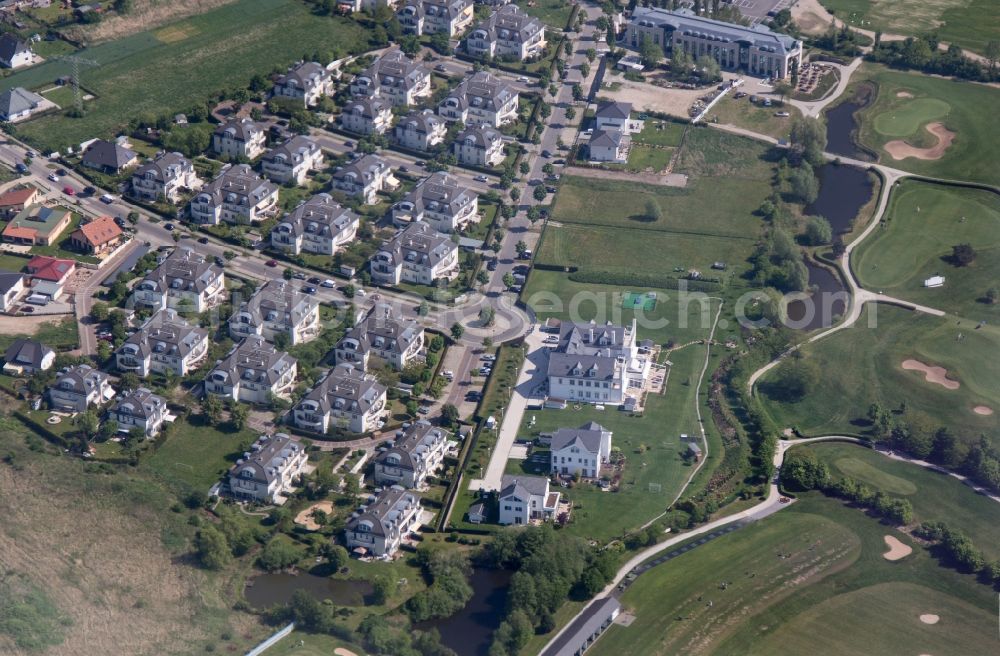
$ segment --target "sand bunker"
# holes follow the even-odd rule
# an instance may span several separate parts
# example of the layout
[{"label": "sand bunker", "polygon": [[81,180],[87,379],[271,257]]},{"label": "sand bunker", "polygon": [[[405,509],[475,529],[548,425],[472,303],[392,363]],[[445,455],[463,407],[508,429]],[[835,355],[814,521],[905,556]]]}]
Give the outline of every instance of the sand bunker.
[{"label": "sand bunker", "polygon": [[354,652],[345,648],[341,647],[334,648],[334,654],[337,656],[358,656]]},{"label": "sand bunker", "polygon": [[947,129],[942,122],[935,122],[926,125],[925,129],[937,138],[937,143],[929,148],[918,148],[911,145],[902,140],[894,140],[885,144],[884,149],[894,160],[901,160],[911,157],[923,160],[935,160],[940,159],[953,141],[957,134]]},{"label": "sand bunker", "polygon": [[889,550],[883,554],[884,559],[891,561],[897,561],[911,554],[912,548],[891,535],[885,535],[884,540]]},{"label": "sand bunker", "polygon": [[899,91],[895,94],[897,98],[914,98],[913,94],[907,91]]},{"label": "sand bunker", "polygon": [[924,373],[925,379],[929,382],[940,385],[950,390],[959,389],[960,383],[947,377],[947,370],[941,367],[927,365],[917,360],[907,359],[901,365],[904,370],[915,370]]},{"label": "sand bunker", "polygon": [[918,617],[922,623],[932,625],[938,623],[939,619],[940,619],[938,615],[934,614],[922,614]]},{"label": "sand bunker", "polygon": [[324,501],[312,505],[302,511],[295,517],[294,522],[305,527],[306,529],[315,531],[319,529],[320,525],[313,520],[312,516],[313,510],[321,510],[328,514],[332,513],[333,505],[331,501]]},{"label": "sand bunker", "polygon": [[973,408],[974,413],[985,416],[990,416],[994,414],[993,409],[987,406],[980,405]]}]

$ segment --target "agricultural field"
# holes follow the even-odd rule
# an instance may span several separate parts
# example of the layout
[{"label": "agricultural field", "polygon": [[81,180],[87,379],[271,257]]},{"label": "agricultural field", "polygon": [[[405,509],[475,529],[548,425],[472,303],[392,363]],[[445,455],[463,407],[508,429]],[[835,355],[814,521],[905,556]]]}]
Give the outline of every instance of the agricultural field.
[{"label": "agricultural field", "polygon": [[995,644],[994,600],[990,588],[941,566],[920,547],[902,560],[891,562],[884,558],[886,534],[908,543],[908,537],[853,508],[816,494],[807,495],[790,508],[692,550],[641,576],[622,596],[623,607],[637,617],[630,627],[615,625],[590,650],[595,655],[665,656],[669,654],[802,654],[821,646],[824,654],[880,653],[889,655],[990,653]]},{"label": "agricultural field", "polygon": [[[885,226],[874,233],[854,251],[852,267],[864,288],[882,290],[888,294],[945,311],[973,321],[988,320],[991,324],[1000,318],[1000,303],[987,300],[988,290],[1000,286],[1000,195],[988,191],[940,185],[905,179],[893,189]],[[952,246],[969,243],[975,251],[975,260],[965,267],[952,262]],[[935,274],[946,278],[943,288],[925,288],[922,283]]]},{"label": "agricultural field", "polygon": [[[956,435],[970,442],[996,431],[1000,424],[1000,371],[986,354],[995,353],[1000,345],[1000,327],[987,325],[977,329],[974,322],[937,317],[880,304],[869,304],[855,325],[802,348],[802,355],[818,367],[819,375],[816,382],[801,401],[793,402],[778,400],[769,394],[769,386],[780,369],[772,370],[758,383],[757,390],[765,410],[780,428],[795,427],[804,435],[862,434],[871,426],[866,414],[871,404],[877,402],[887,409],[896,409],[905,404],[906,412],[917,412],[930,418],[935,427],[945,426]],[[923,371],[903,368],[904,361],[944,369],[925,376]]]},{"label": "agricultural field", "polygon": [[[314,15],[306,4],[292,0],[240,0],[213,10],[151,31],[141,32],[81,51],[80,56],[96,61],[98,65],[82,69],[82,85],[96,97],[85,104],[86,116],[74,119],[61,114],[42,117],[18,126],[18,134],[45,150],[57,150],[93,137],[109,137],[125,128],[129,119],[143,113],[163,114],[183,111],[221,91],[245,87],[254,74],[267,74],[315,52],[352,51],[364,46],[364,31],[358,24],[347,19]],[[50,61],[3,78],[0,91],[17,85],[34,90],[51,87],[54,80],[71,72],[68,63]]]},{"label": "agricultural field", "polygon": [[848,476],[893,496],[907,498],[913,505],[915,521],[942,521],[966,533],[990,561],[1000,558],[1000,504],[960,483],[955,479],[932,470],[889,458],[879,452],[843,443],[821,443],[796,448],[808,448],[823,462],[827,464],[833,478]]},{"label": "agricultural field", "polygon": [[[763,224],[753,213],[770,193],[770,181],[773,167],[766,147],[756,142],[714,130],[688,130],[675,171],[689,175],[687,187],[682,188],[568,176],[564,178],[551,217],[560,225],[547,228],[537,259],[541,263],[623,273],[639,271],[683,277],[689,269],[697,269],[707,276],[712,263],[719,260],[729,264],[728,277],[733,279],[749,267],[746,263]],[[606,248],[609,243],[617,244],[613,251]]]},{"label": "agricultural field", "polygon": [[956,180],[981,182],[994,185],[1000,183],[1000,174],[991,163],[1000,143],[1000,135],[984,107],[1000,106],[1000,90],[992,87],[913,73],[895,71],[881,66],[864,65],[857,80],[869,80],[877,85],[877,96],[872,104],[861,112],[859,138],[862,144],[879,152],[881,164],[924,175]]},{"label": "agricultural field", "polygon": [[823,6],[850,25],[873,31],[912,36],[933,32],[943,41],[956,44],[982,54],[989,40],[1000,39],[1000,6],[990,0],[819,0]]}]

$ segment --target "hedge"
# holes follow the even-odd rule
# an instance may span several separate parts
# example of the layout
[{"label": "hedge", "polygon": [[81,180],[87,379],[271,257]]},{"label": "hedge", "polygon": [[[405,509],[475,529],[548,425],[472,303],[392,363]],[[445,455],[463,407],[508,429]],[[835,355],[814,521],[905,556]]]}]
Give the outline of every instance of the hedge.
[{"label": "hedge", "polygon": [[674,290],[681,289],[683,282],[685,290],[699,292],[711,292],[719,290],[721,286],[716,280],[691,280],[649,273],[631,272],[615,272],[595,269],[572,272],[568,275],[569,279],[575,282],[593,284],[622,285],[644,287],[651,287]]}]

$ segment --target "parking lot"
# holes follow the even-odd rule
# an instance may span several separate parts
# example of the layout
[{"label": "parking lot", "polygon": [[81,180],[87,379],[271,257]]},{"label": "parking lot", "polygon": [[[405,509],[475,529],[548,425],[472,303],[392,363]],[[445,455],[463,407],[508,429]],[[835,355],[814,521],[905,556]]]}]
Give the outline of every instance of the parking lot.
[{"label": "parking lot", "polygon": [[769,12],[777,13],[779,11],[794,4],[794,0],[733,0],[729,4],[739,9],[742,14],[751,20],[753,24],[759,23],[768,16]]}]

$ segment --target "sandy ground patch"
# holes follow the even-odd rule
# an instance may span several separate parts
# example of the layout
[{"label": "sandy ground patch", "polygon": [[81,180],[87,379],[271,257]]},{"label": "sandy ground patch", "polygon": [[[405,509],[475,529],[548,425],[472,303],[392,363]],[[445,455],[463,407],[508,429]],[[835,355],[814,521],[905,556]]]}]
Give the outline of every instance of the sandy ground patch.
[{"label": "sandy ground patch", "polygon": [[922,623],[932,625],[937,623],[940,619],[938,615],[934,614],[922,614],[918,617]]},{"label": "sandy ground patch", "polygon": [[978,405],[973,408],[973,412],[979,415],[986,416],[990,416],[994,414],[994,410],[988,406]]},{"label": "sandy ground patch", "polygon": [[942,122],[934,122],[924,126],[927,131],[937,138],[937,142],[934,146],[927,148],[918,148],[911,145],[902,140],[894,140],[885,144],[884,149],[894,160],[900,160],[911,157],[923,160],[935,160],[940,159],[953,141],[957,134],[947,129]]},{"label": "sandy ground patch", "polygon": [[35,335],[41,326],[58,323],[70,315],[66,314],[60,314],[57,315],[23,316],[15,317],[4,315],[0,315],[0,334]]},{"label": "sandy ground patch", "polygon": [[914,98],[913,94],[907,91],[899,91],[895,94],[897,98]]},{"label": "sandy ground patch", "polygon": [[957,381],[947,377],[947,370],[941,367],[931,366],[917,360],[911,359],[906,359],[901,365],[904,370],[913,370],[923,372],[926,381],[940,385],[950,390],[958,389],[961,384]]},{"label": "sandy ground patch", "polygon": [[345,648],[341,647],[336,647],[334,651],[335,656],[358,656],[354,652]]},{"label": "sandy ground patch", "polygon": [[667,88],[647,83],[629,81],[617,76],[609,76],[605,78],[605,83],[616,83],[620,85],[616,90],[604,89],[600,91],[600,96],[632,103],[636,110],[656,111],[687,119],[689,108],[698,97],[706,94],[708,90],[694,90]]},{"label": "sandy ground patch", "polygon": [[303,510],[295,517],[294,522],[305,527],[306,529],[314,531],[319,529],[320,525],[313,520],[312,516],[313,510],[322,510],[328,514],[332,513],[333,505],[331,501],[323,501],[312,505]]},{"label": "sandy ground patch", "polygon": [[883,554],[884,559],[891,561],[897,561],[911,554],[913,549],[899,540],[895,537],[890,535],[885,535],[884,538],[885,543],[889,550]]}]

